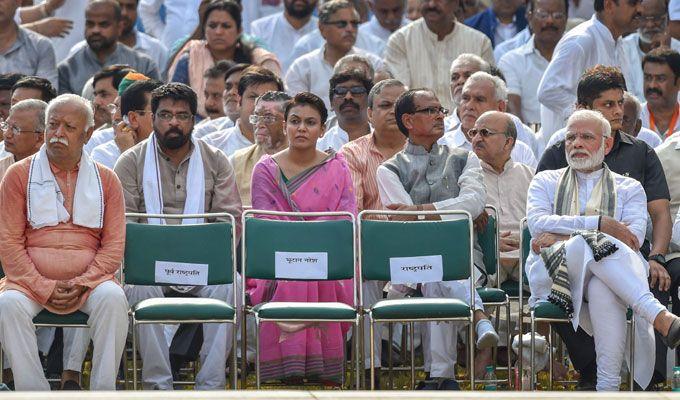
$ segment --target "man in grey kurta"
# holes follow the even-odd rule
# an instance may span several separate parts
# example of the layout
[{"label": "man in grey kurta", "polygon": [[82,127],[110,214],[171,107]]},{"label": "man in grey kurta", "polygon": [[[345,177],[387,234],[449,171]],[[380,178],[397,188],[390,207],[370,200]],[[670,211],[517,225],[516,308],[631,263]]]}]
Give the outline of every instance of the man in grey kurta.
[{"label": "man in grey kurta", "polygon": [[59,85],[59,93],[74,93],[80,95],[85,84],[91,77],[105,67],[116,64],[124,64],[152,79],[160,79],[158,68],[152,59],[118,42],[119,28],[122,22],[120,5],[114,0],[99,0],[89,4],[85,11],[86,19],[85,37],[87,45],[74,53],[60,63],[58,67]]},{"label": "man in grey kurta", "polygon": [[[442,107],[434,92],[424,89],[408,90],[398,98],[395,107],[395,117],[400,130],[408,139],[404,149],[378,167],[377,178],[381,201],[388,209],[410,211],[467,210],[474,219],[482,213],[486,198],[485,188],[479,162],[475,154],[459,148],[451,149],[444,145],[438,145],[437,140],[444,134],[444,118],[448,111]],[[456,390],[458,386],[454,379],[454,366],[456,362],[456,325],[449,323],[429,323],[429,346],[425,350],[431,377],[434,381],[425,383],[423,388],[443,390]],[[471,305],[472,299],[468,280],[427,283],[421,284],[424,297],[457,298]],[[481,298],[474,292],[474,316],[478,349],[487,349],[497,344],[499,337],[483,311]],[[476,283],[483,282],[485,274],[479,245],[475,243],[474,260],[479,272],[474,278]],[[426,219],[441,219],[438,215]],[[391,219],[399,219],[397,215]]]}]

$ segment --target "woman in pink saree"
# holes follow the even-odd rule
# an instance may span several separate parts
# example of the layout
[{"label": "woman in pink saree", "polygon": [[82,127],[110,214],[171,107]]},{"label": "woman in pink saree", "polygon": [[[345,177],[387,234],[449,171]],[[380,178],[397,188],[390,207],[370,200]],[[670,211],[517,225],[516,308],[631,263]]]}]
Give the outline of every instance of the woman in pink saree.
[{"label": "woman in pink saree", "polygon": [[[272,156],[265,155],[254,168],[252,182],[252,204],[254,209],[303,212],[346,211],[356,213],[356,202],[349,170],[342,156],[333,152],[329,154],[316,150],[316,142],[325,130],[327,112],[322,100],[311,93],[299,93],[286,108],[284,115],[286,132],[290,147]],[[338,323],[326,323],[314,325],[275,323],[263,323],[260,332],[260,360],[262,381],[280,379],[289,382],[297,382],[304,378],[318,379],[325,383],[338,384],[341,380],[343,371],[345,338],[348,327]],[[315,302],[342,302],[353,305],[352,280],[319,282],[277,281],[251,279],[247,282],[251,305],[270,301]]]}]

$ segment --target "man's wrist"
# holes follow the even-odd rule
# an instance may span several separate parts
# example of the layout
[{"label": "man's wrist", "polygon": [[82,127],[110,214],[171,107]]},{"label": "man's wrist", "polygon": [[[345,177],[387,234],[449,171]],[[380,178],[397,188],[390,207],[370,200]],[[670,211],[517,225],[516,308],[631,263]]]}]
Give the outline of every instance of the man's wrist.
[{"label": "man's wrist", "polygon": [[666,269],[667,263],[664,255],[659,253],[655,253],[657,254],[650,254],[647,258],[648,261],[653,261],[661,265]]}]

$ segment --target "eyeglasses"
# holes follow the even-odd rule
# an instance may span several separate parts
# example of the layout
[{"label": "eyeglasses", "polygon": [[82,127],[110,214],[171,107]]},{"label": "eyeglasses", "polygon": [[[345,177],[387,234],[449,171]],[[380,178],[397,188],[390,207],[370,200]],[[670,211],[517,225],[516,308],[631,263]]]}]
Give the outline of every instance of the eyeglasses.
[{"label": "eyeglasses", "polygon": [[653,15],[647,16],[643,16],[641,15],[638,17],[640,22],[647,23],[653,23],[660,24],[665,23],[668,17],[668,13],[664,13],[662,14]]},{"label": "eyeglasses", "polygon": [[366,87],[362,86],[353,86],[348,88],[346,87],[342,87],[338,86],[333,89],[333,94],[338,96],[342,96],[346,95],[349,91],[352,95],[362,95],[367,93]]},{"label": "eyeglasses", "polygon": [[566,19],[566,14],[562,12],[554,12],[550,13],[545,11],[539,10],[532,12],[532,15],[539,19],[544,20],[546,20],[551,16],[553,20],[562,20]]},{"label": "eyeglasses", "polygon": [[422,113],[424,113],[431,117],[439,115],[440,113],[444,115],[444,116],[448,115],[449,111],[449,110],[443,107],[439,106],[440,107],[429,107],[413,111],[411,114]]},{"label": "eyeglasses", "polygon": [[0,129],[1,131],[6,133],[10,131],[11,131],[13,136],[17,136],[23,133],[42,133],[41,131],[31,130],[23,130],[16,126],[10,126],[8,123],[4,122],[0,122]]},{"label": "eyeglasses", "polygon": [[270,115],[258,116],[260,115],[251,115],[250,114],[249,119],[250,124],[254,125],[260,122],[261,122],[267,125],[275,123],[279,118],[278,116]]},{"label": "eyeglasses", "polygon": [[323,23],[326,25],[332,25],[339,29],[344,29],[350,24],[351,24],[353,28],[358,28],[360,21],[358,20],[354,20],[348,21],[344,20],[341,20],[337,21],[330,21]]},{"label": "eyeglasses", "polygon": [[162,111],[155,114],[160,119],[164,121],[170,121],[174,118],[181,122],[188,122],[193,118],[193,114],[184,112],[174,113],[167,111]]},{"label": "eyeglasses", "polygon": [[471,139],[472,138],[479,134],[482,138],[487,138],[494,135],[500,134],[507,135],[507,133],[505,132],[496,132],[489,130],[485,128],[478,129],[474,128],[472,128],[468,131],[468,135]]}]

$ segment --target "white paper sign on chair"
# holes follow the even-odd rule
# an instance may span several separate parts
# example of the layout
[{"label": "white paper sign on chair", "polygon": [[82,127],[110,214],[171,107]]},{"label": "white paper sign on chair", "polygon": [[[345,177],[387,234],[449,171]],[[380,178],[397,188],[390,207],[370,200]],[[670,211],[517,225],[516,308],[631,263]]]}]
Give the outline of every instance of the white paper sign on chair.
[{"label": "white paper sign on chair", "polygon": [[328,254],[325,252],[277,252],[275,254],[275,277],[278,279],[312,279],[324,280],[328,278]]},{"label": "white paper sign on chair", "polygon": [[390,257],[390,266],[391,282],[395,284],[424,283],[433,282],[441,282],[443,279],[443,263],[441,255],[434,255],[430,256],[400,257]]},{"label": "white paper sign on chair", "polygon": [[204,264],[188,263],[164,261],[156,261],[155,266],[155,282],[159,283],[181,285],[208,285],[208,278],[209,264]]}]

